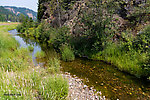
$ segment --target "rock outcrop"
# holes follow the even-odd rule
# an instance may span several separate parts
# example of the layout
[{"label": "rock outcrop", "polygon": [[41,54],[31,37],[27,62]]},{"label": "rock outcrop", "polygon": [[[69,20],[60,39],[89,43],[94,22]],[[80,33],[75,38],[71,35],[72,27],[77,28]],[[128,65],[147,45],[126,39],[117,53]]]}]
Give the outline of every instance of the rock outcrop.
[{"label": "rock outcrop", "polygon": [[[80,30],[80,33],[85,30],[83,29],[86,28],[83,23],[80,23],[81,17],[85,11],[89,10],[90,12],[90,8],[87,4],[94,3],[89,0],[63,0],[60,3],[60,0],[40,0],[39,4],[38,19],[40,20],[44,20],[51,24],[52,26],[56,28],[58,27],[65,26],[63,25],[69,26],[70,30],[71,33],[77,35]],[[143,8],[147,8],[150,4],[145,0],[122,0],[118,1],[112,0],[108,2],[109,1],[105,0],[100,2],[102,3],[100,4],[108,4],[106,7],[106,9],[112,5],[114,4],[117,7],[112,7],[116,9],[115,10],[113,17],[115,20],[115,18],[120,19],[115,22],[119,25],[117,27],[124,29],[124,27],[130,26],[129,23],[133,21],[133,25],[135,25],[142,22],[140,10],[143,10]],[[142,16],[145,16],[147,13],[145,9],[142,14]],[[74,3],[71,3],[71,1],[74,1]],[[66,7],[64,7],[64,3]],[[67,1],[67,3],[65,2]],[[148,20],[147,18],[146,20]]]}]

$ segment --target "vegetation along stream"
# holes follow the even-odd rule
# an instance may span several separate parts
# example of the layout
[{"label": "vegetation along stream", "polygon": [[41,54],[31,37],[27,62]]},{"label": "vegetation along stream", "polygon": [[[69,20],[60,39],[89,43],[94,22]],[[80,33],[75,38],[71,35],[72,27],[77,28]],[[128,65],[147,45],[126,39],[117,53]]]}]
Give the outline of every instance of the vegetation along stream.
[{"label": "vegetation along stream", "polygon": [[[101,61],[95,61],[84,58],[76,58],[74,61],[68,62],[61,61],[61,69],[62,73],[68,72],[69,73],[73,76],[76,76],[82,79],[85,84],[89,87],[93,87],[94,88],[98,91],[102,91],[102,95],[106,96],[106,98],[115,99],[115,100],[118,99],[124,100],[128,99],[137,100],[137,99],[142,100],[146,100],[150,99],[150,83],[148,80],[140,79],[139,79],[124,72],[122,72],[118,70],[111,65]],[[26,38],[19,35],[16,30],[12,30],[8,32],[13,35],[18,42],[20,43],[20,47],[22,47],[26,48],[29,46],[33,46],[34,48],[33,52],[31,53],[33,61],[35,65],[39,65],[44,66],[44,64],[46,64],[48,58],[51,57],[58,55],[55,53],[53,48],[49,48],[49,49],[43,47],[44,44],[39,44],[33,39]],[[47,57],[46,57],[43,59],[36,59],[35,55],[36,53],[41,51],[41,50],[45,52]]]}]

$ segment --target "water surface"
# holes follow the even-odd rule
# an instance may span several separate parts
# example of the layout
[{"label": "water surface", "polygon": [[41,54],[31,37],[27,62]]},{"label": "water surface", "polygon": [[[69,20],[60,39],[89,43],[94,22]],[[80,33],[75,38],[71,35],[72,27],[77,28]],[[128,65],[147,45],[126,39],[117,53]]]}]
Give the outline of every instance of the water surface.
[{"label": "water surface", "polygon": [[[90,60],[83,58],[76,58],[74,61],[70,62],[65,62],[61,61],[61,66],[62,66],[61,70],[63,73],[67,72],[74,76],[74,75],[84,80],[83,81],[83,82],[90,87],[94,87],[97,91],[101,91],[103,93],[101,94],[107,97],[105,98],[109,98],[113,100],[119,99],[122,100],[150,100],[150,82],[143,79],[139,79],[134,76],[128,74],[120,71],[114,66],[107,64],[101,61],[96,61]],[[19,42],[21,48],[22,47],[26,48],[30,45],[34,46],[34,50],[31,54],[34,62],[37,66],[37,64],[46,65],[48,59],[53,57],[57,55],[55,51],[52,47],[48,49],[46,44],[40,44],[36,42],[35,41],[35,40],[31,38],[27,38],[19,36],[16,30],[11,30],[13,31],[9,31],[18,42]],[[46,54],[47,55],[46,58],[42,59],[36,59],[34,55],[35,55],[36,52],[40,51],[43,50]]]}]

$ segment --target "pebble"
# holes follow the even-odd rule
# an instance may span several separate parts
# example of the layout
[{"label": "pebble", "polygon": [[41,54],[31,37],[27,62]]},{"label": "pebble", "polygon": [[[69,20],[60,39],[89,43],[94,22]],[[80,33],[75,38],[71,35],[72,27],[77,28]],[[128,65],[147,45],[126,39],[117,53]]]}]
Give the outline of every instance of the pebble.
[{"label": "pebble", "polygon": [[109,100],[104,96],[102,96],[102,93],[100,91],[96,92],[97,91],[93,88],[95,87],[89,87],[85,84],[83,83],[82,79],[79,78],[75,75],[71,76],[70,73],[66,72],[65,74],[62,74],[63,77],[68,79],[69,83],[69,91],[68,95],[67,100]]}]

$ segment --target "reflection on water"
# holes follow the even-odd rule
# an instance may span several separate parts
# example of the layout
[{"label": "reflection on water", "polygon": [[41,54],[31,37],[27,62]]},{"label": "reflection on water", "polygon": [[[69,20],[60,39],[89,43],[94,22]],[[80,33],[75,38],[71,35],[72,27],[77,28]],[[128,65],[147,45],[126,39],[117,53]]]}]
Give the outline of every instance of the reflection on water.
[{"label": "reflection on water", "polygon": [[[83,58],[76,58],[76,60],[71,62],[65,62],[61,61],[61,67],[62,65],[61,71],[65,73],[65,72],[69,72],[73,77],[75,75],[80,78],[83,79],[84,83],[86,84],[90,87],[94,87],[96,90],[101,91],[104,96],[113,100],[119,99],[122,100],[150,100],[150,82],[145,81],[147,80],[138,79],[135,77],[123,72],[117,70],[115,67],[100,61],[94,61]],[[34,46],[34,50],[32,53],[32,57],[35,64],[46,64],[49,58],[52,58],[58,55],[52,47],[51,48],[47,48],[47,45],[43,44],[40,44],[40,45],[33,40],[35,39],[31,39],[23,37],[18,36],[18,34],[15,29],[9,32],[14,35],[15,39],[20,43],[20,47],[28,47],[28,45],[30,45]],[[34,55],[37,51],[41,51],[41,49],[47,54],[46,58],[42,59],[36,59]]]},{"label": "reflection on water", "polygon": [[14,30],[9,31],[9,33],[13,35],[13,36],[18,42],[20,46],[20,48],[23,47],[23,48],[27,48],[29,46],[33,46],[34,48],[35,49],[31,52],[33,63],[34,61],[35,66],[39,64],[40,66],[42,64],[40,62],[38,63],[36,60],[35,54],[39,51],[41,51],[41,48],[38,43],[37,43],[30,39],[26,39],[22,37],[19,36],[19,34],[16,29]]}]

